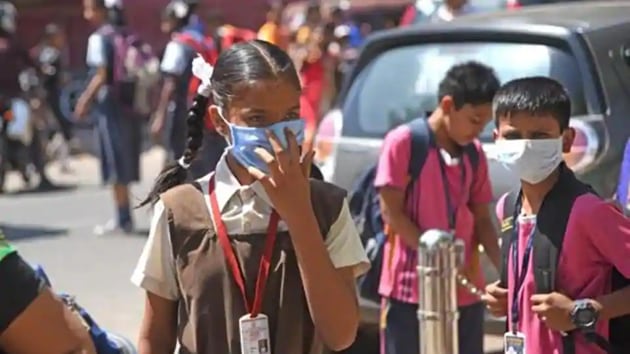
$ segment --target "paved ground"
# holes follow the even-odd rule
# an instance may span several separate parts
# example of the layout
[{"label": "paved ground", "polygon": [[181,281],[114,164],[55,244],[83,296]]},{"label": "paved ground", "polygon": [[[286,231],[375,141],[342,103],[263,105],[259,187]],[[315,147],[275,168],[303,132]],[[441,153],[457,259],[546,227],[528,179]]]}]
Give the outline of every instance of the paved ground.
[{"label": "paved ground", "polygon": [[[135,211],[136,222],[140,232],[133,236],[112,235],[105,237],[95,237],[91,231],[95,225],[106,220],[113,212],[108,191],[99,185],[98,166],[93,158],[86,156],[73,159],[74,175],[61,175],[55,165],[51,166],[50,171],[55,180],[73,187],[63,191],[46,193],[16,193],[22,187],[20,179],[14,175],[9,176],[8,194],[0,196],[0,225],[8,236],[29,260],[39,262],[45,266],[56,288],[76,295],[79,302],[104,326],[115,331],[135,338],[142,310],[142,292],[133,287],[128,280],[142,247],[149,224],[149,212],[143,209]],[[143,156],[143,181],[132,189],[137,199],[143,197],[159,169],[163,154],[158,150],[151,150]],[[487,348],[495,350],[500,345],[496,337],[487,336]]]}]

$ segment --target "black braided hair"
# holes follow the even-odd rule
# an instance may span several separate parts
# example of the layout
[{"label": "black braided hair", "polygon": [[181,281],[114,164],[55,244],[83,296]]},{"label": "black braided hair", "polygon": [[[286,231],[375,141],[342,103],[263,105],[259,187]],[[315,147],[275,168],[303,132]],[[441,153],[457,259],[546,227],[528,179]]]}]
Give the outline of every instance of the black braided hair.
[{"label": "black braided hair", "polygon": [[159,195],[176,186],[185,182],[188,177],[188,169],[184,167],[190,165],[195,158],[202,144],[204,129],[204,119],[209,101],[209,98],[198,93],[193,100],[192,104],[188,112],[187,123],[188,133],[187,146],[184,152],[181,163],[178,161],[172,162],[163,169],[156,179],[153,187],[146,198],[137,206],[140,207],[157,202]]},{"label": "black braided hair", "polygon": [[[300,80],[290,57],[278,47],[265,41],[256,40],[236,44],[220,54],[213,70],[210,84],[212,101],[226,113],[232,97],[238,96],[243,86],[259,80],[288,80],[297,90],[301,90]],[[194,159],[201,146],[204,129],[204,120],[207,110],[209,99],[199,94],[194,99],[188,114],[187,122],[188,126],[188,134],[187,147],[180,161],[167,165],[156,179],[155,184],[148,196],[140,203],[139,207],[158,201],[160,194],[186,181],[187,177],[187,168]]]}]

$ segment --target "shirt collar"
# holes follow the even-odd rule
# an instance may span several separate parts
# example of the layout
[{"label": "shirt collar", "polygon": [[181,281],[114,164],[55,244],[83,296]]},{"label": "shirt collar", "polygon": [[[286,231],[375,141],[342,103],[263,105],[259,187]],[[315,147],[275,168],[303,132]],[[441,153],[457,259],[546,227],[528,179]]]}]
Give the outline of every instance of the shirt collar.
[{"label": "shirt collar", "polygon": [[[228,153],[225,153],[218,162],[215,169],[215,184],[217,200],[220,209],[223,210],[232,197],[240,191],[250,188],[263,201],[270,206],[273,206],[261,183],[257,181],[250,185],[241,185],[228,166],[226,157]],[[203,178],[210,178],[211,174]]]}]

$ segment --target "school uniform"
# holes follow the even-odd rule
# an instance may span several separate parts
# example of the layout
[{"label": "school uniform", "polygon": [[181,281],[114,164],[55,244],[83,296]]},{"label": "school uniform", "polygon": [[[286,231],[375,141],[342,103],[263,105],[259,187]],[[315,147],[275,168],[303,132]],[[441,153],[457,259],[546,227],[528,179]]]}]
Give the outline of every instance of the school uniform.
[{"label": "school uniform", "polygon": [[142,140],[141,129],[141,119],[122,107],[122,103],[113,90],[113,77],[114,49],[113,44],[105,34],[103,26],[89,36],[87,49],[86,62],[90,71],[90,78],[94,75],[97,69],[103,67],[107,68],[107,80],[96,95],[94,107],[95,129],[100,154],[102,178],[104,183],[127,185],[132,182],[139,181],[141,145]]},{"label": "school uniform", "polygon": [[[134,284],[161,297],[178,302],[178,316],[177,333],[181,353],[217,353],[240,354],[239,318],[247,313],[244,301],[218,241],[212,216],[212,204],[208,196],[212,173],[192,183],[175,187],[162,195],[155,207],[149,237],[132,278]],[[271,259],[271,266],[261,310],[269,319],[271,349],[272,353],[317,353],[323,346],[317,337],[307,305],[295,252],[285,224],[280,221]],[[241,186],[228,167],[224,155],[217,165],[214,180],[217,205],[242,273],[248,299],[253,296],[261,255],[265,247],[266,233],[272,211],[272,205],[261,184],[257,182],[248,186]],[[311,180],[311,195],[313,208],[330,257],[335,268],[354,266],[356,276],[365,272],[369,265],[347,205],[345,192],[339,188],[321,181]]]},{"label": "school uniform", "polygon": [[[558,200],[565,197],[576,184],[581,184],[567,166],[562,163],[558,181],[546,196],[537,215],[522,215],[518,209],[515,224],[512,215],[504,215],[506,196],[498,200],[496,213],[498,217],[508,229],[507,231],[514,240],[504,238],[503,242],[509,241],[509,251],[504,257],[508,293],[508,323],[511,331],[521,332],[524,337],[526,352],[532,354],[561,354],[567,352],[563,349],[564,337],[560,332],[550,329],[540,317],[531,310],[531,296],[540,293],[535,272],[542,266],[536,264],[536,244],[532,242],[533,250],[527,251],[530,241],[550,235],[551,226],[556,227],[558,223],[566,223],[553,279],[549,279],[557,291],[572,299],[596,299],[611,292],[613,286],[611,282],[613,269],[617,271],[625,278],[630,278],[630,264],[628,257],[630,246],[630,222],[613,203],[603,200],[592,192],[579,195],[572,204],[561,206],[571,210],[559,210]],[[605,354],[603,350],[580,333],[574,333],[574,354]],[[599,319],[594,329],[602,338],[609,338],[609,321]],[[525,267],[525,274],[521,283],[521,273]],[[627,352],[627,346],[620,348]],[[517,319],[513,318],[516,309]],[[516,235],[512,234],[516,228]]]},{"label": "school uniform", "polygon": [[[436,146],[431,146],[421,171],[412,188],[408,189],[409,177],[407,173],[411,157],[411,132],[408,125],[402,125],[391,131],[385,137],[374,182],[377,188],[386,187],[395,188],[407,193],[406,213],[422,232],[431,229],[449,230],[454,229],[455,235],[465,243],[465,269],[473,270],[467,277],[476,287],[482,287],[485,283],[483,275],[479,270],[479,260],[472,251],[476,245],[474,234],[474,216],[469,205],[490,203],[492,198],[487,161],[480,145],[475,143],[479,158],[478,165],[474,167],[468,155],[453,158],[445,151]],[[381,354],[419,353],[419,325],[417,316],[418,302],[418,251],[404,244],[398,235],[392,235],[385,247],[384,254],[388,261],[384,261],[379,286],[379,293],[383,297],[382,312],[383,344]],[[483,329],[484,307],[479,298],[461,286],[456,290],[460,315],[459,322],[459,332],[460,354],[483,354]],[[444,163],[444,175],[441,171],[440,160]],[[449,225],[451,211],[454,225]],[[455,209],[449,211],[449,204]]]}]

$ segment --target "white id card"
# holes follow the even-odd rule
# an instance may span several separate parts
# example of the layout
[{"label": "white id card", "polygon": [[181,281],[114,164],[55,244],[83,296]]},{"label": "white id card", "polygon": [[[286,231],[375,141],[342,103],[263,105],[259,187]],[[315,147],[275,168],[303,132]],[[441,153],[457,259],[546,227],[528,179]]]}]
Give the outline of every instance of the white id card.
[{"label": "white id card", "polygon": [[247,314],[239,319],[239,324],[241,348],[241,354],[271,354],[271,347],[269,330],[268,317],[262,313],[253,318],[248,314]]},{"label": "white id card", "polygon": [[518,332],[514,333],[515,332],[509,332],[504,334],[504,354],[526,354],[525,345],[525,337],[522,333]]}]

